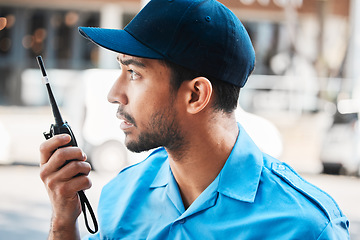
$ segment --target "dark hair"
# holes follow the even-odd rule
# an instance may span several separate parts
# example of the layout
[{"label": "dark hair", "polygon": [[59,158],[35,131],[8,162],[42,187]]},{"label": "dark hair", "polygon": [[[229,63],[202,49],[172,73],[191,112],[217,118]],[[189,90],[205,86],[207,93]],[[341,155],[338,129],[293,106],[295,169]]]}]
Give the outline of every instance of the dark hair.
[{"label": "dark hair", "polygon": [[217,111],[222,111],[226,113],[231,113],[237,107],[240,89],[240,87],[234,85],[214,78],[189,69],[181,66],[177,64],[164,60],[162,60],[163,64],[168,67],[171,71],[171,78],[170,80],[173,88],[176,92],[184,81],[191,80],[197,77],[202,76],[207,78],[211,82],[213,89],[215,93],[214,109]]}]

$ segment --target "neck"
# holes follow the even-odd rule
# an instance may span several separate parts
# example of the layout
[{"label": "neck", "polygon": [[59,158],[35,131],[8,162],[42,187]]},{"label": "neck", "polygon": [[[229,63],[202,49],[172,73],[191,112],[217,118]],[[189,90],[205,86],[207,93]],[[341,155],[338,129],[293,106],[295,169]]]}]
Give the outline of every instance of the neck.
[{"label": "neck", "polygon": [[193,122],[185,132],[185,136],[189,133],[186,139],[187,144],[183,145],[182,149],[172,150],[167,149],[169,155],[170,165],[171,169],[179,187],[183,202],[185,208],[189,207],[192,203],[212,182],[220,172],[229,156],[236,141],[238,133],[238,127],[234,116],[227,118],[223,118],[210,121],[205,121]]}]

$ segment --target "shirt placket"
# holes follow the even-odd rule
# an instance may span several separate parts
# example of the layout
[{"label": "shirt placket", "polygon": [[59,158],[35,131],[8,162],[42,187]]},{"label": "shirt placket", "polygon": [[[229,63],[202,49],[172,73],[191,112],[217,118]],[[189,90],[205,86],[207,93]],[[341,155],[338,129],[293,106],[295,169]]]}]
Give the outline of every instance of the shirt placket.
[{"label": "shirt placket", "polygon": [[167,187],[167,196],[171,201],[178,211],[179,215],[175,219],[170,226],[168,239],[171,240],[177,239],[181,240],[190,238],[184,228],[195,227],[186,225],[188,218],[193,217],[194,214],[198,213],[214,206],[215,206],[218,195],[217,189],[219,181],[217,177],[211,185],[190,205],[188,209],[185,210],[181,197],[179,189],[175,179],[171,175],[172,179],[169,179],[169,183]]}]

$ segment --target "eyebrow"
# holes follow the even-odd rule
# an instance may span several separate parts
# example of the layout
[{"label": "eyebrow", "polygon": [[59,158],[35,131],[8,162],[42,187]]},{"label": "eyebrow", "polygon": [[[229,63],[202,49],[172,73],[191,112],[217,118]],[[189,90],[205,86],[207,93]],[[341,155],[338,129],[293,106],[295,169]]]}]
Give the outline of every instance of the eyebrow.
[{"label": "eyebrow", "polygon": [[126,66],[131,65],[133,65],[138,67],[145,68],[146,66],[143,62],[135,59],[129,58],[131,59],[120,59],[118,56],[117,59],[121,64]]}]

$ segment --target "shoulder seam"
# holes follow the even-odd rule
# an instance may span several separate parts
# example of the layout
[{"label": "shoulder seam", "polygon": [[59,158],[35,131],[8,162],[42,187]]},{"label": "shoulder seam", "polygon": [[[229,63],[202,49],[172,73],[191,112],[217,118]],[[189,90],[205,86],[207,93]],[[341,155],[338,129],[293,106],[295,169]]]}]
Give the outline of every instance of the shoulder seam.
[{"label": "shoulder seam", "polygon": [[[337,218],[341,217],[341,213],[337,204],[330,195],[325,192],[321,189],[310,183],[304,179],[294,171],[291,167],[284,163],[274,163],[272,164],[272,168],[271,170],[278,176],[286,182],[297,191],[301,193],[301,194],[310,199],[322,210],[330,221],[335,218]],[[336,209],[336,211],[329,212],[329,210],[325,207],[324,206],[322,202],[320,201],[312,194],[303,190],[301,186],[297,186],[297,184],[292,181],[284,172],[288,168],[291,172],[293,174],[303,183],[307,185],[313,189],[319,191],[322,195],[326,197],[328,202],[333,205]]]}]

